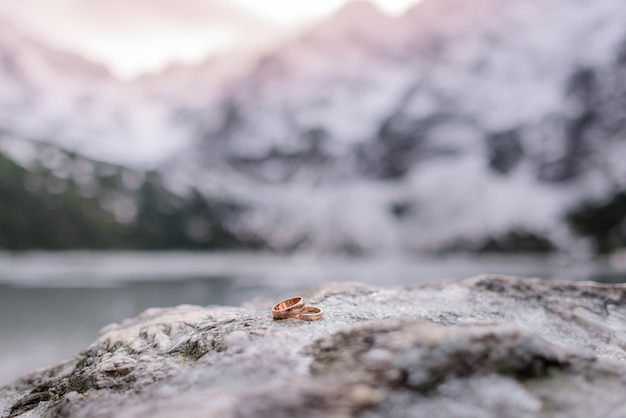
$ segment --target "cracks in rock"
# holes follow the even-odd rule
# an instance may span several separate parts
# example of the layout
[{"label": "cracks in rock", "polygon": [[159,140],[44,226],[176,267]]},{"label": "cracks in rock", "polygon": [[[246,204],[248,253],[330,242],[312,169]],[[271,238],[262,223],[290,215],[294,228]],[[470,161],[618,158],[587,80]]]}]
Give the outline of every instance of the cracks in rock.
[{"label": "cracks in rock", "polygon": [[440,385],[451,380],[469,378],[473,376],[494,374],[511,378],[520,382],[541,378],[549,378],[557,373],[570,369],[572,359],[541,339],[520,329],[487,323],[476,330],[478,324],[443,327],[431,323],[406,320],[402,321],[395,320],[368,324],[316,341],[309,350],[313,358],[310,371],[315,378],[340,380],[342,385],[366,384],[370,389],[378,391],[382,394],[379,403],[392,391],[401,389],[418,392],[424,396],[428,396],[438,390]]},{"label": "cracks in rock", "polygon": [[55,394],[50,386],[42,386],[34,389],[29,393],[20,399],[11,409],[7,418],[13,418],[30,411],[36,408],[39,404],[41,402],[49,401]]}]

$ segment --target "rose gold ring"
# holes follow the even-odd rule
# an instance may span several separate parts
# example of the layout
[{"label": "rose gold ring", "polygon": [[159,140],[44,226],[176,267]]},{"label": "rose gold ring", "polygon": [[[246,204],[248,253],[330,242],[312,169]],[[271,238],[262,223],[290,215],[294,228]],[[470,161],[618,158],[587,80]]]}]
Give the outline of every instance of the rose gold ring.
[{"label": "rose gold ring", "polygon": [[298,319],[309,321],[313,321],[321,319],[323,316],[323,311],[321,308],[314,306],[310,306],[308,305],[303,307],[303,308],[297,316]]},{"label": "rose gold ring", "polygon": [[304,301],[302,297],[293,297],[284,300],[275,305],[272,309],[273,318],[279,320],[295,317],[300,313],[305,306]]}]

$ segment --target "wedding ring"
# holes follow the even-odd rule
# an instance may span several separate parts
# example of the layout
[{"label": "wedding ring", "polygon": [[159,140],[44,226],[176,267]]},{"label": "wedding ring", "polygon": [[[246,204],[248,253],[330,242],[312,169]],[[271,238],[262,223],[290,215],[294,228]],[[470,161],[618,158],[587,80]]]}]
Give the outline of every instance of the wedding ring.
[{"label": "wedding ring", "polygon": [[295,316],[299,319],[309,321],[313,321],[321,319],[323,315],[323,311],[321,308],[314,306],[310,306],[308,305],[303,307],[303,309]]},{"label": "wedding ring", "polygon": [[273,318],[279,320],[295,317],[300,313],[305,306],[304,301],[302,297],[293,297],[284,300],[275,305],[272,309]]}]

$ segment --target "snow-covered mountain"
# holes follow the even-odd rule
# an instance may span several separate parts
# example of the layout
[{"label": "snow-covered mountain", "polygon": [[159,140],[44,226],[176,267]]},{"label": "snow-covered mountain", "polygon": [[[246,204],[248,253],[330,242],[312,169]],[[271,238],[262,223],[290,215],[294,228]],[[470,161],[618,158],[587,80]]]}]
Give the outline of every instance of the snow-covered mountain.
[{"label": "snow-covered mountain", "polygon": [[[626,107],[626,11],[621,0],[427,0],[399,18],[386,17],[367,2],[354,3],[301,38],[264,57],[251,71],[226,85],[220,96],[209,96],[203,106],[185,109],[185,125],[194,124],[198,133],[194,144],[166,168],[177,188],[189,184],[201,185],[208,196],[227,196],[252,208],[235,226],[241,231],[257,233],[278,249],[304,248],[364,251],[519,248],[524,249],[557,247],[572,250],[587,247],[588,242],[580,239],[568,220],[590,200],[600,207],[626,189]],[[626,244],[624,227],[616,224],[596,244]]]},{"label": "snow-covered mountain", "polygon": [[[238,208],[219,225],[242,241],[262,242],[276,250],[310,249],[316,251],[380,252],[469,249],[482,250],[566,250],[613,249],[626,245],[626,57],[626,9],[619,0],[425,0],[401,17],[387,17],[368,2],[355,2],[307,32],[260,56],[216,58],[197,68],[180,67],[131,83],[116,82],[101,68],[67,54],[49,50],[8,25],[0,25],[0,127],[13,136],[39,138],[97,159],[132,164],[156,164],[171,191],[197,199],[199,189],[207,202],[229,202]],[[5,151],[19,161],[19,147]]]},{"label": "snow-covered mountain", "polygon": [[132,85],[117,81],[102,67],[87,61],[77,56],[52,49],[30,38],[9,22],[0,20],[0,127],[19,136],[50,142],[79,152],[93,158],[136,165],[153,165],[178,146],[184,137],[170,122],[170,108],[151,99]]}]

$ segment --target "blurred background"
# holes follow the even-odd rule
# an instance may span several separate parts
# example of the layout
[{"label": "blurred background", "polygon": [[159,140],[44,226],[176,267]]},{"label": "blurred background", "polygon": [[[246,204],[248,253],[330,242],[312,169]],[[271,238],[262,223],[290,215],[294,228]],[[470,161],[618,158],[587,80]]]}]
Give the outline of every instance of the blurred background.
[{"label": "blurred background", "polygon": [[254,297],[268,301],[331,281],[355,280],[376,285],[420,283],[492,272],[553,279],[622,282],[626,279],[626,10],[622,0],[387,0],[351,2],[347,0],[288,1],[284,0],[0,0],[0,386],[29,370],[75,354],[95,338],[99,328],[154,306],[239,304]]}]

